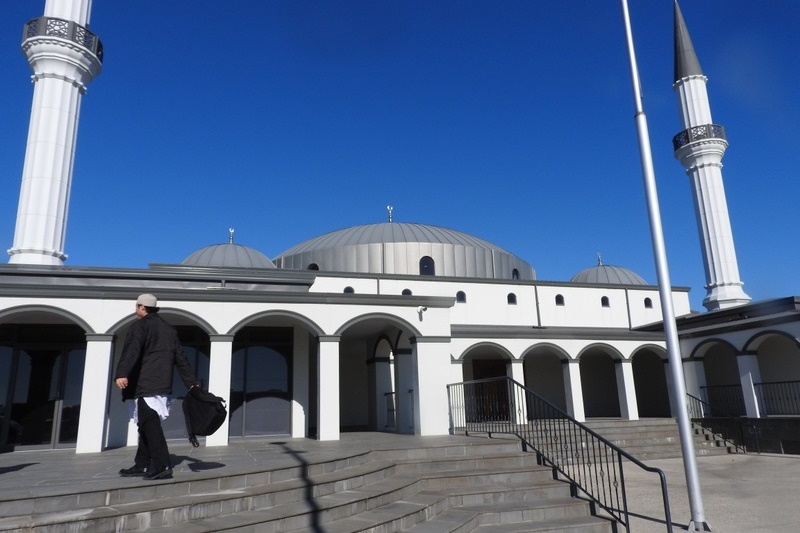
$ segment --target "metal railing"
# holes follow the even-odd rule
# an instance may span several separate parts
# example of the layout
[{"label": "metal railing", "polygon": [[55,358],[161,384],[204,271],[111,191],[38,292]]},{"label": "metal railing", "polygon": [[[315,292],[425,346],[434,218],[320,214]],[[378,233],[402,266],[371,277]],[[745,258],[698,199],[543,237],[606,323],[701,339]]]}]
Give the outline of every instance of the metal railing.
[{"label": "metal railing", "polygon": [[723,416],[746,416],[746,410],[741,385],[737,384],[735,385],[701,386],[701,391],[705,397],[707,403],[716,411],[727,413]]},{"label": "metal railing", "polygon": [[800,415],[800,381],[784,381],[782,382],[760,383],[755,383],[754,386],[761,410],[762,416],[793,416]]},{"label": "metal railing", "polygon": [[726,140],[725,130],[723,126],[715,124],[705,124],[707,125],[693,126],[679,133],[673,137],[673,149],[676,151],[682,147],[692,142],[707,139],[715,139]]},{"label": "metal railing", "polygon": [[687,393],[686,398],[687,411],[692,422],[712,433],[718,435],[728,444],[743,452],[747,452],[748,434],[754,435],[755,443],[753,447],[758,451],[758,434],[753,425],[747,422],[746,418],[728,413],[721,409],[692,395]]},{"label": "metal railing", "polygon": [[28,39],[36,37],[55,37],[68,40],[78,45],[87,50],[97,57],[101,63],[103,59],[103,48],[102,43],[98,37],[87,28],[71,21],[53,17],[40,17],[31,20],[26,23],[23,29],[23,42]]},{"label": "metal railing", "polygon": [[573,496],[579,496],[578,490],[630,532],[630,516],[656,521],[660,519],[635,513],[629,509],[623,465],[630,465],[659,476],[664,508],[664,523],[668,532],[673,530],[665,473],[661,470],[647,466],[516,381],[507,377],[473,381],[447,385],[451,432],[512,434],[521,439],[524,448],[534,449],[539,464],[551,467],[555,478],[560,475],[570,483]]}]

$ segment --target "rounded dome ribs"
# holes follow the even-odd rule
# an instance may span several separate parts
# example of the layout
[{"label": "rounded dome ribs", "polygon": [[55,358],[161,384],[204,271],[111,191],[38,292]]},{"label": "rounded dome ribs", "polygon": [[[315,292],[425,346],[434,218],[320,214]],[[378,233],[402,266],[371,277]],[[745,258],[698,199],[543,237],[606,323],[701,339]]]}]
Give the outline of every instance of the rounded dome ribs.
[{"label": "rounded dome ribs", "polygon": [[276,268],[275,264],[264,254],[252,248],[232,243],[224,243],[205,247],[196,251],[186,258],[181,264],[189,266],[208,267],[239,268],[272,269]]},{"label": "rounded dome ribs", "polygon": [[640,276],[627,268],[609,265],[598,264],[600,265],[585,269],[576,274],[570,282],[596,284],[629,285],[648,285],[648,283]]},{"label": "rounded dome ribs", "polygon": [[388,222],[350,227],[325,234],[303,242],[276,257],[275,264],[281,269],[318,269],[324,271],[363,273],[421,275],[421,260],[427,257],[433,260],[433,274],[437,276],[530,280],[535,279],[535,272],[527,262],[488,242],[468,234],[445,228],[421,224]]}]

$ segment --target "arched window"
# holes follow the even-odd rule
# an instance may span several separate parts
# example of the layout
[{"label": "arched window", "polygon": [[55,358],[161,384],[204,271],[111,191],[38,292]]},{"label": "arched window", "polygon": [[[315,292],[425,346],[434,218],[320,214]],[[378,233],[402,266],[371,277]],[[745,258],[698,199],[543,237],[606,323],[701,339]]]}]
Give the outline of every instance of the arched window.
[{"label": "arched window", "polygon": [[354,292],[354,291],[353,287],[349,286],[348,286],[346,287],[345,287],[343,292],[347,294],[353,294]]},{"label": "arched window", "polygon": [[565,304],[565,300],[563,295],[559,294],[558,293],[555,297],[555,305],[558,306],[564,306]]},{"label": "arched window", "polygon": [[515,294],[513,293],[509,293],[507,297],[507,303],[510,305],[516,305],[517,303],[517,298]]},{"label": "arched window", "polygon": [[435,261],[429,256],[425,256],[420,259],[419,264],[419,271],[420,275],[435,276]]},{"label": "arched window", "polygon": [[459,290],[456,294],[456,302],[459,303],[466,303],[466,301],[467,301],[465,292]]},{"label": "arched window", "polygon": [[610,307],[610,304],[609,299],[607,296],[603,296],[601,299],[601,306],[604,307]]},{"label": "arched window", "polygon": [[412,291],[409,289],[405,289],[402,291],[402,295],[406,296],[410,296],[412,295]]},{"label": "arched window", "polygon": [[518,280],[519,278],[519,270],[515,268],[512,271],[512,279],[514,280]]},{"label": "arched window", "polygon": [[651,309],[653,306],[651,298],[648,297],[644,299],[644,307],[648,309]]},{"label": "arched window", "polygon": [[308,270],[317,271],[319,270],[319,266],[315,263],[310,263],[307,268]]}]

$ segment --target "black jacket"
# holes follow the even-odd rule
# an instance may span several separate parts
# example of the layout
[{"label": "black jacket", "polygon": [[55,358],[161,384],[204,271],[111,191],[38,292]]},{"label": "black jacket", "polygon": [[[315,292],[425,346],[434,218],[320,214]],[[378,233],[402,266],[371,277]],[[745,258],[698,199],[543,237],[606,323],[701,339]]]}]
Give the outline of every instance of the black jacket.
[{"label": "black jacket", "polygon": [[174,328],[155,313],[151,313],[135,321],[128,333],[117,368],[115,378],[128,378],[128,386],[122,390],[123,400],[158,395],[167,395],[172,394],[173,368],[177,367],[181,378],[188,389],[197,383],[195,375],[186,359]]}]

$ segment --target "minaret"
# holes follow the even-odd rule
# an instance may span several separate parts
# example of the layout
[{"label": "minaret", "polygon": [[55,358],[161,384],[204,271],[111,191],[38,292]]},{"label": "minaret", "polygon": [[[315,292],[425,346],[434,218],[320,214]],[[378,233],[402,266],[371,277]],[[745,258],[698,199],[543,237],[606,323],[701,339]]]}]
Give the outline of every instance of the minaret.
[{"label": "minaret", "polygon": [[707,79],[702,72],[678,4],[675,0],[674,8],[675,56],[675,82],[673,87],[677,95],[683,130],[673,138],[675,154],[691,178],[699,235],[702,242],[707,294],[702,304],[710,311],[741,305],[750,301],[750,297],[743,291],[739,273],[722,177],[721,162],[728,145],[723,126],[713,124],[706,86]]},{"label": "minaret", "polygon": [[50,265],[62,265],[66,257],[64,249],[67,216],[76,145],[81,98],[92,79],[100,72],[103,54],[101,41],[88,28],[92,0],[46,0],[44,16],[30,21],[24,26],[21,47],[33,72],[34,92],[13,246],[9,251],[11,263]]}]

